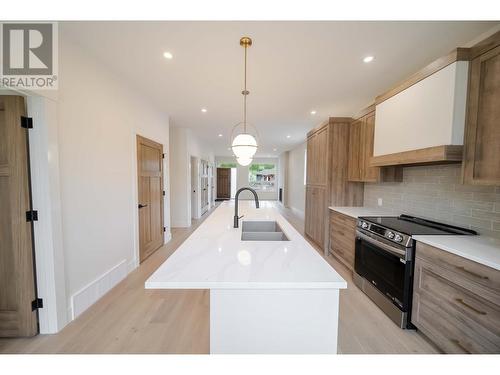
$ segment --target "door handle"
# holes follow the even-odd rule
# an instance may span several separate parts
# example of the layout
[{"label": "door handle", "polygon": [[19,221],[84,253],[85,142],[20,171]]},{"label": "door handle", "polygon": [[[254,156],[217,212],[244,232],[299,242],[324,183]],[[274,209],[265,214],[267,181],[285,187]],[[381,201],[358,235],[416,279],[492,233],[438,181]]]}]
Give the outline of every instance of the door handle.
[{"label": "door handle", "polygon": [[147,204],[143,205],[144,204],[138,204],[138,208],[140,209],[149,206]]}]

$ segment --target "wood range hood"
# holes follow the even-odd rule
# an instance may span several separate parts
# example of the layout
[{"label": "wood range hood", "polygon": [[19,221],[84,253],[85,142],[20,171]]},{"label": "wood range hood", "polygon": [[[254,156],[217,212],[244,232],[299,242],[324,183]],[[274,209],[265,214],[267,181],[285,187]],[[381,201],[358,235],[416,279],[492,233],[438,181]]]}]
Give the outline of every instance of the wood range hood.
[{"label": "wood range hood", "polygon": [[369,162],[374,167],[431,165],[436,164],[461,163],[463,158],[463,137],[465,124],[468,68],[470,57],[470,48],[458,48],[447,55],[436,60],[386,92],[375,98],[376,116],[374,153]]},{"label": "wood range hood", "polygon": [[444,145],[440,146],[437,146],[414,150],[378,156],[372,157],[369,165],[378,167],[391,166],[407,166],[430,165],[438,164],[461,163],[463,156],[463,145]]}]

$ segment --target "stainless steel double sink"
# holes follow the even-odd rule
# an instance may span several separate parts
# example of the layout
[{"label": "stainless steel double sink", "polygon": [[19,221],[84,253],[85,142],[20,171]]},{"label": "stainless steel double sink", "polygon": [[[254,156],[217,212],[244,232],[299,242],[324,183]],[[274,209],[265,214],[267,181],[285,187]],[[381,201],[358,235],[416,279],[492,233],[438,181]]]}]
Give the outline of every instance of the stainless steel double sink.
[{"label": "stainless steel double sink", "polygon": [[276,221],[242,221],[242,230],[241,241],[289,241],[288,237],[285,234],[282,229]]}]

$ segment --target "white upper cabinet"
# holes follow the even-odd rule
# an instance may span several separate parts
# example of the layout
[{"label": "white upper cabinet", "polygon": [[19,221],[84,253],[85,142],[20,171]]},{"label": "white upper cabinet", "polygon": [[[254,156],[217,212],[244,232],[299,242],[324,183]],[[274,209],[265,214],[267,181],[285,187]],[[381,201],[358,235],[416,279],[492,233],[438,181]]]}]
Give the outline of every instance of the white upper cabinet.
[{"label": "white upper cabinet", "polygon": [[404,152],[437,146],[450,145],[462,145],[463,141],[466,106],[468,67],[469,63],[465,61],[456,61],[382,102],[376,106],[376,115],[374,141],[374,156],[378,156]]}]

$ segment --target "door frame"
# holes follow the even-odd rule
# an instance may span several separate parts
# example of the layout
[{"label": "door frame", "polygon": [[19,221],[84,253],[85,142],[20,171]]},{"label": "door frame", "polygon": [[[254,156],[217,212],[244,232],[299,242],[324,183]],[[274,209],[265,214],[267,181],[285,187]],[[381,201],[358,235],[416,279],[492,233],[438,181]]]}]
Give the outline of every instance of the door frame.
[{"label": "door frame", "polygon": [[165,153],[166,147],[163,143],[158,141],[153,137],[148,137],[134,131],[133,136],[134,149],[133,158],[133,166],[134,170],[133,174],[134,178],[134,190],[133,188],[134,199],[133,203],[134,233],[135,237],[134,242],[134,257],[133,264],[128,264],[128,273],[140,265],[140,250],[139,229],[140,231],[139,222],[139,212],[138,208],[139,200],[139,191],[138,184],[139,180],[138,157],[138,142],[139,138],[158,144],[162,146],[162,190],[166,193],[162,197],[162,217],[161,219],[162,225],[165,229],[163,233],[163,245],[171,239],[170,229],[165,227],[167,213],[166,212],[168,205],[166,201],[167,197],[167,193],[166,189],[167,183],[166,179],[167,171],[167,154]]},{"label": "door frame", "polygon": [[198,219],[201,217],[200,212],[201,201],[200,186],[200,158],[191,155],[190,158],[190,210],[192,219]]},{"label": "door frame", "polygon": [[[69,323],[71,314],[66,293],[64,258],[62,231],[61,208],[59,177],[57,98],[51,96],[52,92],[36,93],[23,90],[1,89],[0,95],[19,95],[25,97],[26,111],[27,115],[33,119],[34,128],[29,130],[29,154],[31,169],[31,192],[33,209],[39,211],[40,220],[33,222],[33,229],[35,253],[37,292],[39,298],[43,298],[43,308],[38,310],[40,334],[50,334],[57,333]],[[46,156],[51,155],[50,159]]]},{"label": "door frame", "polygon": [[219,197],[219,190],[218,192],[219,185],[217,181],[216,185],[216,191],[215,193],[216,199],[228,199],[228,200],[232,198],[231,194],[232,188],[232,170],[233,168],[220,167],[216,167],[216,174],[215,179],[218,180],[219,175],[219,171],[217,170],[221,169],[228,170],[229,172],[229,198],[223,198]]}]

